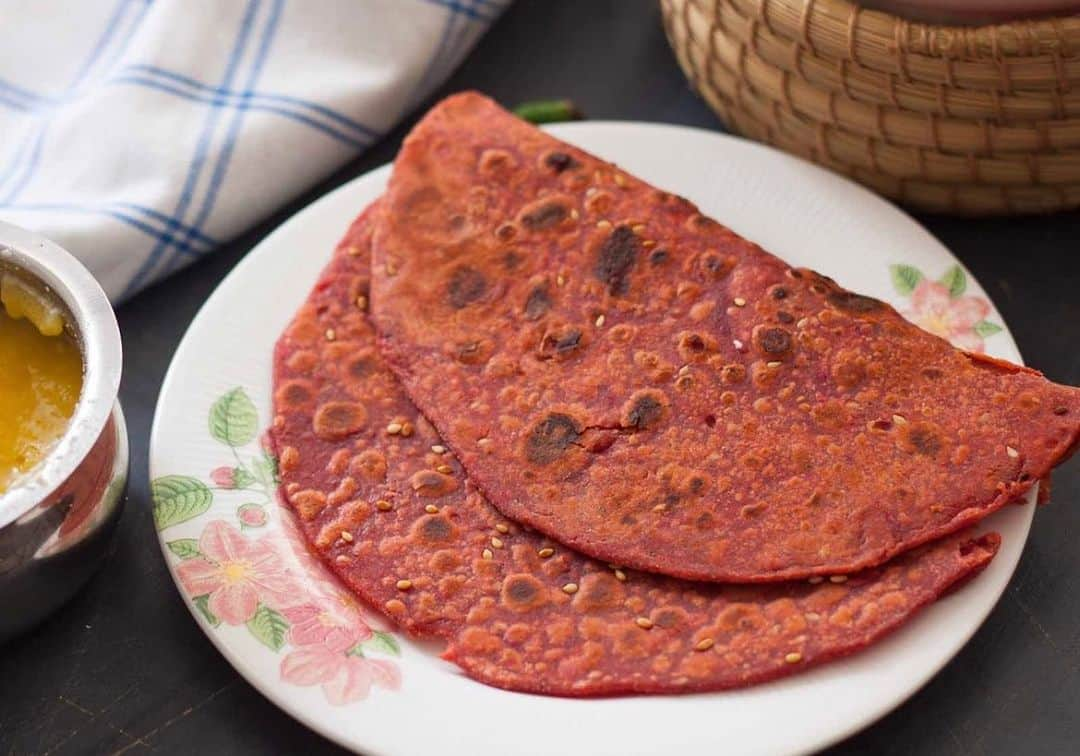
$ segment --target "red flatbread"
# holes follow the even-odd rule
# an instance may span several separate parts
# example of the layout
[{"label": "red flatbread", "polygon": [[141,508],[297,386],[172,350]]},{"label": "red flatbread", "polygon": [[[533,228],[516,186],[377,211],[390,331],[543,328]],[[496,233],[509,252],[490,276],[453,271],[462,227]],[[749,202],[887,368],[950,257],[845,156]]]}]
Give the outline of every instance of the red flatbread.
[{"label": "red flatbread", "polygon": [[952,537],[910,553],[887,565],[841,582],[795,583],[764,586],[697,584],[612,568],[573,552],[500,516],[463,477],[462,469],[408,399],[375,351],[374,333],[364,313],[369,281],[370,210],[354,226],[275,350],[273,439],[279,458],[284,492],[314,550],[358,595],[415,636],[448,640],[445,656],[479,681],[514,690],[573,696],[708,690],[748,685],[793,673],[863,648],[906,621],[918,609],[981,570],[997,551],[998,535]]},{"label": "red flatbread", "polygon": [[458,455],[472,479],[501,512],[595,558],[688,579],[752,582],[850,573],[971,524],[1020,495],[1071,453],[1080,435],[1080,390],[1052,384],[1035,371],[962,351],[913,326],[883,302],[850,292],[810,270],[796,270],[698,212],[691,203],[655,188],[520,121],[479,95],[463,93],[436,106],[409,135],[397,159],[374,239],[373,313],[385,357],[412,399]]}]

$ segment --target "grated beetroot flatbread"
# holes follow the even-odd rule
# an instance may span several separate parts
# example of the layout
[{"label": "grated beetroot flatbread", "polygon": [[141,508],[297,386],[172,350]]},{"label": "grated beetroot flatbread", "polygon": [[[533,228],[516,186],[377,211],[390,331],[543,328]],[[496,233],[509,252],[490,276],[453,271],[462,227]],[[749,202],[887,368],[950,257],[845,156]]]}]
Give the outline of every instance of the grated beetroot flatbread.
[{"label": "grated beetroot flatbread", "polygon": [[467,481],[460,466],[411,403],[375,350],[375,336],[367,318],[371,209],[354,223],[309,297],[276,345],[274,364],[274,420],[271,433],[280,461],[283,491],[313,549],[355,593],[415,636],[448,640],[445,656],[481,682],[515,690],[574,696],[713,690],[747,685],[790,674],[861,649],[898,627],[920,608],[984,568],[998,548],[998,535],[952,537],[906,554],[887,565],[843,580],[747,586],[692,583],[614,568],[578,554],[501,516]]},{"label": "grated beetroot flatbread", "polygon": [[962,351],[908,323],[891,307],[808,270],[796,270],[698,212],[693,205],[541,132],[476,94],[461,94],[437,104],[410,134],[398,156],[374,239],[373,315],[386,359],[412,399],[457,454],[472,479],[499,511],[595,558],[688,579],[751,582],[843,574],[877,565],[913,547],[964,528],[1017,497],[1069,455],[1080,437],[1080,390],[1052,384],[1035,371]]}]

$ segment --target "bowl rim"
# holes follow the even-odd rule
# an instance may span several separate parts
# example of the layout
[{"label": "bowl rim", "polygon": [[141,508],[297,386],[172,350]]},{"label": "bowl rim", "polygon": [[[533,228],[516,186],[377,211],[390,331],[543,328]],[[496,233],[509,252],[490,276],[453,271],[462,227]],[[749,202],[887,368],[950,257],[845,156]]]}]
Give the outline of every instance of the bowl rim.
[{"label": "bowl rim", "polygon": [[77,469],[101,434],[116,402],[122,370],[122,346],[117,320],[109,300],[96,280],[83,264],[59,245],[34,232],[0,221],[0,260],[32,276],[43,284],[64,303],[73,319],[80,341],[84,366],[82,390],[68,427],[54,449],[23,479],[0,495],[0,528],[21,517],[43,501]]}]

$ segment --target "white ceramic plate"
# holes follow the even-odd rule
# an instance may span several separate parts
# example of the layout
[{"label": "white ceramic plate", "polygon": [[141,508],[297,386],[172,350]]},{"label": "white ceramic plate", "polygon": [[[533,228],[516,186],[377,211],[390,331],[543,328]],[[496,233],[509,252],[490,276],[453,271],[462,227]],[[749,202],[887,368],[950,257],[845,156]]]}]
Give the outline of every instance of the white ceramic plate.
[{"label": "white ceramic plate", "polygon": [[[1034,506],[1008,507],[986,523],[1003,534],[1003,547],[988,569],[972,583],[924,612],[902,630],[862,654],[782,681],[727,693],[575,700],[510,693],[473,682],[438,658],[438,647],[397,636],[356,603],[309,557],[275,496],[272,467],[258,440],[270,414],[271,349],[353,217],[383,191],[389,170],[386,166],[346,184],[296,215],[269,236],[226,278],[195,319],[174,358],[162,388],[151,440],[150,469],[155,491],[155,514],[165,557],[200,627],[239,672],[277,705],[322,735],[366,754],[634,754],[799,753],[817,750],[862,728],[898,705],[937,672],[973,634],[1000,596],[1017,563],[1030,525]],[[552,132],[698,204],[704,211],[792,263],[817,269],[853,289],[889,301],[920,323],[964,346],[1018,362],[1021,356],[981,288],[942,245],[898,209],[845,179],[766,147],[719,134],[673,126],[593,122],[556,126]]]}]

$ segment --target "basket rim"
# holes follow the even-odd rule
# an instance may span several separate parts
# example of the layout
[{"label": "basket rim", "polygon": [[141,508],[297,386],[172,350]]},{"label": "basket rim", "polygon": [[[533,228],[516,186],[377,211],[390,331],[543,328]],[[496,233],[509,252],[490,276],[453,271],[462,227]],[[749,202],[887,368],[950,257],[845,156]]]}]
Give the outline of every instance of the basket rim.
[{"label": "basket rim", "polygon": [[[826,155],[843,154],[846,161],[870,170],[899,178],[923,179],[937,183],[1023,185],[1059,185],[1073,183],[1075,177],[1080,178],[1080,151],[1062,151],[1050,153],[1028,152],[1005,156],[955,155],[913,145],[900,145],[877,137],[852,132],[845,123],[820,121],[800,113],[785,102],[759,90],[746,78],[704,49],[688,34],[685,43],[691,57],[696,53],[701,57],[693,63],[703,78],[701,86],[734,94],[735,102],[758,120],[789,132],[802,143],[814,144]],[[720,66],[726,81],[717,81],[713,64]]]},{"label": "basket rim", "polygon": [[[930,113],[963,119],[989,118],[1001,123],[1059,120],[1080,115],[1080,86],[1063,92],[1058,89],[1004,92],[928,83],[915,80],[903,80],[895,73],[876,70],[850,59],[835,60],[821,57],[812,50],[775,34],[757,19],[743,16],[732,3],[715,3],[712,17],[715,26],[731,38],[739,39],[770,65],[797,75],[822,89],[842,92],[852,100],[919,113]],[[704,13],[698,5],[692,4],[694,11]]]},{"label": "basket rim", "polygon": [[[1071,84],[1080,82],[1080,14],[1048,17],[970,27],[934,25],[910,21],[878,10],[864,8],[846,0],[715,0],[714,6],[726,1],[745,16],[757,19],[774,34],[806,47],[822,58],[856,61],[871,69],[894,74],[908,80],[1004,92],[1055,89],[1066,92]],[[697,5],[699,0],[682,0]]]},{"label": "basket rim", "polygon": [[816,146],[799,143],[759,122],[730,100],[721,100],[719,92],[703,92],[703,97],[738,133],[769,144],[847,176],[897,201],[921,210],[971,216],[1056,212],[1080,206],[1080,183],[1057,186],[969,184],[941,183],[912,178],[897,178],[844,162],[834,155],[823,155]]},{"label": "basket rim", "polygon": [[[1009,152],[1064,152],[1080,146],[1080,119],[1042,119],[1019,123],[998,123],[989,119],[976,120],[957,118],[930,111],[920,112],[868,103],[847,95],[844,91],[824,88],[764,59],[754,47],[726,28],[713,24],[705,30],[690,28],[691,37],[696,41],[702,33],[707,34],[707,58],[718,62],[747,81],[760,92],[815,121],[844,125],[853,132],[895,144],[911,145],[946,152],[1007,157]],[[698,19],[692,4],[686,22],[691,28]]]}]

